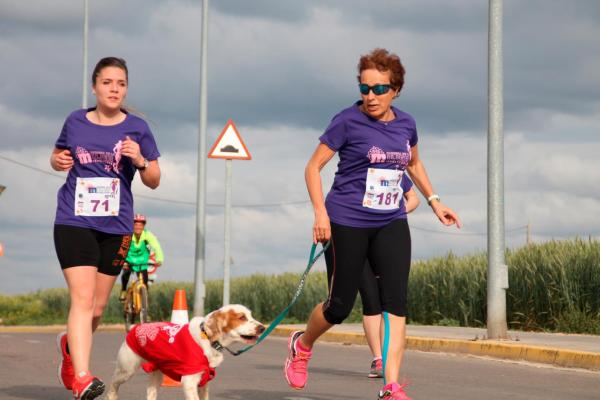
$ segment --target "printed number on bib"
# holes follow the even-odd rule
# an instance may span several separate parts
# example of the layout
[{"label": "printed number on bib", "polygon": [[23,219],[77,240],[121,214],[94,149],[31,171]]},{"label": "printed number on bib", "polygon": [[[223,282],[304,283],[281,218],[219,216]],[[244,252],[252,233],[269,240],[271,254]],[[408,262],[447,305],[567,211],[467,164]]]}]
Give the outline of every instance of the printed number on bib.
[{"label": "printed number on bib", "polygon": [[76,216],[116,216],[119,214],[120,200],[120,180],[117,178],[77,178],[76,186],[74,210]]},{"label": "printed number on bib", "polygon": [[398,209],[402,198],[403,192],[400,184],[404,171],[385,169],[369,168],[367,172],[365,194],[363,200],[363,207],[381,210],[391,210]]}]

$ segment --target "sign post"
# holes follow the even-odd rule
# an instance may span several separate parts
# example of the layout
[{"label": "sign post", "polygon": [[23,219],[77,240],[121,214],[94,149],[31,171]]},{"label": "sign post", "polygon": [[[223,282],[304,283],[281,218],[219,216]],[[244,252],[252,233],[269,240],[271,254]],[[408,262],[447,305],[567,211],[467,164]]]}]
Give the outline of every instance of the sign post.
[{"label": "sign post", "polygon": [[223,290],[223,305],[228,305],[230,302],[230,270],[231,256],[230,252],[231,246],[231,233],[230,229],[231,223],[231,204],[232,182],[232,160],[251,160],[251,156],[233,121],[230,119],[209,152],[208,158],[220,158],[226,160],[225,204],[224,209],[224,267]]}]

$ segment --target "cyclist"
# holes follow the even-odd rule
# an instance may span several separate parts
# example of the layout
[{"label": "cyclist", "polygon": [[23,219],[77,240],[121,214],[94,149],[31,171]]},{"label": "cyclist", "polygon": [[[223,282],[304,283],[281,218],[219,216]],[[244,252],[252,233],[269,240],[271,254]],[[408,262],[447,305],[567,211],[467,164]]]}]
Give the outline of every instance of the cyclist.
[{"label": "cyclist", "polygon": [[155,256],[155,264],[157,267],[162,265],[164,258],[161,246],[156,236],[149,231],[145,229],[147,220],[145,216],[141,214],[135,214],[133,232],[130,248],[126,258],[126,266],[124,266],[121,277],[122,289],[119,300],[124,301],[126,297],[126,292],[128,283],[132,270],[135,272],[142,271],[144,283],[148,286],[148,267],[152,250]]}]

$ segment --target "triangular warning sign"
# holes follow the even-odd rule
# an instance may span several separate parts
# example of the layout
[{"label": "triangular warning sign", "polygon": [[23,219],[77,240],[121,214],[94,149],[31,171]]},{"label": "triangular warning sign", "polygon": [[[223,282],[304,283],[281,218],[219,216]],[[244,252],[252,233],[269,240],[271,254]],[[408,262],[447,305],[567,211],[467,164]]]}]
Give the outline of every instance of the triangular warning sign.
[{"label": "triangular warning sign", "polygon": [[210,150],[208,154],[208,158],[236,159],[239,160],[250,160],[251,156],[241,136],[237,130],[234,122],[230,119]]}]

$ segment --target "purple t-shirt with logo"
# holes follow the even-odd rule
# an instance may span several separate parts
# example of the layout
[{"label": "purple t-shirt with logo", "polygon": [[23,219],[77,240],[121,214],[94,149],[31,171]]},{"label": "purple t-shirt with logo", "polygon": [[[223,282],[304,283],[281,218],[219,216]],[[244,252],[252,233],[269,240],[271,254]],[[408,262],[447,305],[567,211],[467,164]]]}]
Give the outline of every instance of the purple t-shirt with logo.
[{"label": "purple t-shirt with logo", "polygon": [[[320,142],[337,152],[340,159],[332,187],[327,196],[325,203],[330,220],[337,224],[354,227],[381,227],[397,219],[407,218],[403,198],[398,198],[399,204],[398,208],[380,209],[365,206],[368,194],[374,202],[378,199],[377,194],[389,201],[388,188],[374,188],[372,182],[367,180],[367,175],[374,170],[382,172],[405,171],[411,157],[410,149],[417,144],[418,139],[415,121],[410,115],[392,106],[395,117],[392,121],[383,122],[372,118],[360,110],[361,101],[345,109],[335,116],[323,135],[319,138]],[[405,179],[392,181],[392,185],[397,185]],[[391,181],[383,181],[388,186]]]},{"label": "purple t-shirt with logo", "polygon": [[[56,148],[69,150],[73,158],[74,164],[68,174],[65,184],[58,190],[55,224],[60,224],[88,228],[111,234],[131,234],[133,230],[133,200],[131,185],[136,169],[130,158],[121,154],[121,146],[127,136],[139,144],[141,153],[149,161],[156,160],[160,155],[154,138],[147,123],[137,116],[127,113],[124,121],[118,124],[109,126],[97,125],[87,119],[86,114],[95,108],[77,110],[69,115],[55,144]],[[119,207],[118,214],[114,216],[87,216],[75,214],[76,204],[75,196],[77,178],[119,178],[121,187],[115,197],[119,197]]]}]

